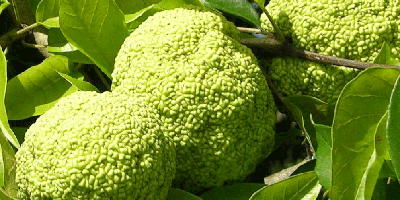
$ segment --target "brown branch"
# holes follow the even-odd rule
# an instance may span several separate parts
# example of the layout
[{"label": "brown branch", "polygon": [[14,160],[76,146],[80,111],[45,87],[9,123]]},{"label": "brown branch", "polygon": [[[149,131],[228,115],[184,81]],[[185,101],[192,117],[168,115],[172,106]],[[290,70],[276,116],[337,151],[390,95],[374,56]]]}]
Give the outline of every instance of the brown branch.
[{"label": "brown branch", "polygon": [[246,33],[251,33],[249,34],[255,33],[260,34],[263,32],[259,29],[250,28],[244,27],[237,27],[238,31]]},{"label": "brown branch", "polygon": [[10,31],[5,34],[0,36],[0,46],[3,48],[5,48],[15,41],[18,40],[19,40],[27,36],[31,30],[38,27],[40,25],[36,23],[35,23],[20,29],[22,28],[17,28]]},{"label": "brown branch", "polygon": [[0,45],[2,48],[6,48],[8,46],[14,41],[18,40],[28,35],[28,33],[18,34],[16,34],[19,29],[17,28],[18,29],[14,29],[5,34],[1,36],[0,37]]},{"label": "brown branch", "polygon": [[325,64],[341,66],[363,70],[372,67],[396,68],[400,70],[399,66],[369,63],[352,60],[330,56],[325,55],[312,52],[301,49],[287,43],[282,43],[277,37],[270,33],[263,38],[259,38],[241,39],[239,42],[247,46],[255,51],[255,54],[261,54],[265,55],[265,53],[291,56]]}]

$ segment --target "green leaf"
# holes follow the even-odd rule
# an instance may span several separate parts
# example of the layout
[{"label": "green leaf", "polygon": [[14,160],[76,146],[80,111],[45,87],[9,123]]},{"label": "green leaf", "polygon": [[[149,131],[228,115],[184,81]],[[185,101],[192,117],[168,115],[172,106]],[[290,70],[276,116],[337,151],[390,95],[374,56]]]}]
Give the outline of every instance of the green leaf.
[{"label": "green leaf", "polygon": [[5,102],[9,119],[16,120],[24,119],[33,116],[41,115],[55,104],[61,97],[66,96],[78,90],[77,88],[72,85],[58,74],[57,71],[70,75],[75,78],[82,76],[73,70],[67,58],[62,56],[53,56],[46,59],[40,64],[32,67],[12,79],[8,82]]},{"label": "green leaf", "polygon": [[292,175],[295,175],[312,171],[316,170],[315,169],[316,163],[316,159],[305,159],[299,163],[293,166],[298,166],[298,168],[294,171]]},{"label": "green leaf", "polygon": [[174,188],[170,188],[167,198],[167,200],[202,200],[202,199],[194,195],[182,190]]},{"label": "green leaf", "polygon": [[386,112],[389,104],[390,95],[396,80],[400,73],[397,69],[392,69],[370,68],[363,71],[354,79],[345,86],[336,104],[334,121],[332,127],[332,172],[331,195],[332,199],[353,199],[358,195],[360,187],[365,187],[363,180],[367,170],[371,165],[370,161],[375,149],[375,134],[379,123]]},{"label": "green leaf", "polygon": [[15,155],[14,151],[12,147],[2,133],[1,135],[0,133],[0,183],[4,190],[4,194],[10,197],[16,197],[18,189],[18,187],[15,181],[16,174],[15,161]]},{"label": "green leaf", "polygon": [[318,177],[320,182],[324,187],[326,189],[330,189],[331,185],[332,167],[331,156],[332,146],[331,131],[331,127],[319,124],[314,124],[314,126],[316,130],[316,137],[318,145],[318,147],[316,151],[316,164],[315,171]]},{"label": "green leaf", "polygon": [[204,200],[248,200],[252,195],[252,194],[265,186],[265,184],[255,183],[239,183],[239,184],[228,186],[217,187],[210,190],[202,194],[201,197]]},{"label": "green leaf", "polygon": [[400,149],[400,98],[400,85],[399,80],[400,78],[398,78],[394,87],[390,100],[388,115],[387,138],[387,142],[390,156],[393,166],[395,172],[399,181],[400,173],[400,157],[399,153]]},{"label": "green leaf", "polygon": [[[299,95],[295,96],[289,96],[285,97],[285,101],[288,101],[294,104],[298,107],[301,108],[302,113],[306,116],[310,116],[311,115],[314,122],[318,124],[321,124],[329,126],[332,124],[334,115],[334,106],[330,105],[323,101],[314,97],[309,96],[305,95]],[[310,120],[310,124],[307,126],[313,126]],[[306,118],[309,119],[309,117]]]},{"label": "green leaf", "polygon": [[157,4],[164,10],[172,9],[184,6],[185,5],[190,4],[200,6],[204,6],[201,0],[163,0]]},{"label": "green leaf", "polygon": [[260,27],[261,24],[258,13],[250,2],[246,0],[234,0],[236,1],[228,0],[201,0],[202,3],[207,7],[220,10],[223,12],[236,16],[258,27]]},{"label": "green leaf", "polygon": [[11,128],[15,134],[20,144],[22,144],[24,140],[25,134],[28,128],[29,127],[15,126],[13,127],[11,127]]},{"label": "green leaf", "polygon": [[[391,179],[393,180],[387,180],[386,185],[386,196],[389,197],[388,200],[399,200],[400,198],[400,193],[399,191],[400,185],[398,180]],[[379,198],[378,200],[380,200]]]},{"label": "green leaf", "polygon": [[315,173],[314,171],[300,174],[293,176],[290,178],[272,185],[265,187],[254,193],[250,200],[286,200],[293,199],[312,200],[316,199],[322,187],[319,183]]},{"label": "green leaf", "polygon": [[40,3],[41,0],[28,0],[28,2],[32,11],[32,13],[36,13],[37,8],[39,3]]},{"label": "green leaf", "polygon": [[100,92],[95,86],[88,82],[78,79],[72,77],[68,75],[61,72],[58,72],[58,74],[64,78],[66,80],[72,85],[79,89],[77,90],[84,91],[93,91]]},{"label": "green leaf", "polygon": [[386,192],[386,180],[384,179],[379,179],[378,181],[377,179],[376,185],[373,191],[373,195],[371,199],[378,200],[383,200],[387,199]]},{"label": "green leaf", "polygon": [[59,27],[59,17],[58,19],[59,14],[60,4],[60,0],[41,0],[37,7],[36,14],[36,21],[41,24],[45,26],[46,28]]},{"label": "green leaf", "polygon": [[0,192],[1,199],[8,199],[8,195],[12,197],[16,196],[17,188],[15,181],[15,157],[13,149],[9,142],[11,142],[16,148],[20,147],[17,139],[15,135],[8,124],[8,120],[6,112],[5,101],[5,97],[7,81],[7,72],[6,59],[1,47],[0,45],[0,109],[0,122],[1,120],[0,129],[1,129],[0,134],[0,188],[5,190]]},{"label": "green leaf", "polygon": [[134,14],[125,15],[125,18],[129,32],[131,32],[135,29],[150,16],[151,16],[158,12],[163,10],[160,6],[156,5],[152,5],[150,6],[145,8],[139,11]]},{"label": "green leaf", "polygon": [[128,14],[133,14],[138,12],[143,9],[152,5],[155,4],[159,3],[161,0],[139,0],[141,1],[133,0],[115,0],[115,1],[118,6],[122,11],[125,15]]},{"label": "green leaf", "polygon": [[85,55],[77,48],[67,41],[67,40],[62,33],[60,29],[56,28],[50,28],[48,32],[48,43],[47,50],[51,53],[57,55],[61,55],[67,57],[70,61],[79,63],[88,64],[94,64],[92,60]]},{"label": "green leaf", "polygon": [[47,28],[58,28],[60,27],[59,22],[59,17],[56,17],[48,19],[47,20],[41,23],[41,24]]},{"label": "green leaf", "polygon": [[390,178],[395,178],[397,177],[395,172],[393,166],[392,162],[389,160],[385,160],[380,171],[379,177],[380,179],[387,178],[392,177]]},{"label": "green leaf", "polygon": [[0,0],[0,13],[1,15],[2,11],[6,9],[10,4],[7,0]]},{"label": "green leaf", "polygon": [[391,65],[395,65],[400,66],[400,62],[395,58],[391,52],[391,48],[392,49],[388,43],[384,42],[380,51],[377,57],[375,58],[374,63],[385,64]]},{"label": "green leaf", "polygon": [[7,195],[5,191],[1,188],[0,189],[0,199],[3,200],[14,200],[14,199]]},{"label": "green leaf", "polygon": [[114,60],[121,46],[125,39],[129,34],[125,22],[124,15],[113,0],[89,0],[85,1],[77,0],[61,0],[60,7],[60,28],[67,40],[87,56],[110,78],[114,64]]},{"label": "green leaf", "polygon": [[240,32],[239,35],[240,39],[255,38],[256,38],[256,36],[251,34]]},{"label": "green leaf", "polygon": [[5,104],[5,97],[7,89],[7,64],[5,56],[2,50],[1,45],[0,47],[0,123],[0,129],[2,133],[0,133],[0,135],[4,134],[8,141],[10,141],[15,147],[19,148],[20,146],[17,139],[15,135],[11,129],[8,122],[7,111]]},{"label": "green leaf", "polygon": [[313,149],[316,150],[317,146],[316,136],[315,129],[311,121],[311,116],[315,121],[315,123],[329,125],[333,122],[333,106],[329,105],[326,103],[316,98],[308,96],[303,95],[301,96],[289,96],[284,98],[284,103],[290,111],[293,116],[305,134]]},{"label": "green leaf", "polygon": [[311,163],[309,159],[304,159],[304,160],[294,165],[283,169],[278,172],[272,174],[264,178],[264,181],[265,185],[272,185],[278,182],[284,181],[285,180],[296,174],[299,174],[311,171],[313,171],[315,167],[315,162],[311,161]]},{"label": "green leaf", "polygon": [[259,7],[263,7],[265,4],[265,0],[255,0],[253,1],[257,3]]},{"label": "green leaf", "polygon": [[[135,13],[131,14],[126,14],[125,17],[125,23],[129,24],[129,23],[134,21],[138,18],[142,16],[143,16],[144,13],[151,9],[156,5],[154,4],[152,5],[151,5],[140,10]],[[128,25],[128,29],[129,31],[129,27]]]},{"label": "green leaf", "polygon": [[374,141],[374,151],[370,157],[367,167],[365,171],[359,188],[357,194],[357,199],[371,199],[377,180],[379,177],[379,173],[382,167],[386,153],[387,149],[386,138],[386,125],[388,116],[386,112],[385,114],[381,119],[378,124],[375,132]]}]

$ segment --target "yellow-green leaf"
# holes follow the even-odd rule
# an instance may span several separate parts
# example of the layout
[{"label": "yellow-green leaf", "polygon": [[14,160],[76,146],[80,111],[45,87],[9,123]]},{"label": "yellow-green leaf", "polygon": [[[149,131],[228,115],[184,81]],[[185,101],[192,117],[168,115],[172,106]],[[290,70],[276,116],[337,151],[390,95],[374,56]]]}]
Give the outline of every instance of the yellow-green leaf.
[{"label": "yellow-green leaf", "polygon": [[4,134],[8,141],[10,141],[15,147],[19,148],[19,144],[17,139],[15,135],[11,129],[8,122],[7,112],[5,104],[5,99],[6,91],[9,89],[6,89],[8,85],[7,82],[7,65],[5,56],[2,50],[1,45],[0,48],[0,129],[2,133],[0,133],[0,134]]},{"label": "yellow-green leaf", "polygon": [[87,56],[110,78],[113,70],[115,58],[121,46],[125,39],[129,34],[122,11],[118,7],[114,0],[88,0],[84,1],[78,0],[61,0],[60,7],[60,13],[59,18],[61,31],[69,42],[76,47]]},{"label": "yellow-green leaf", "polygon": [[[346,199],[353,199],[360,196],[363,187],[367,187],[364,180],[368,172],[369,174],[369,168],[375,164],[370,162],[375,150],[375,137],[378,125],[387,111],[391,93],[397,78],[400,74],[399,70],[394,69],[370,68],[361,72],[358,76],[345,86],[336,104],[334,121],[332,127],[332,172],[331,197],[333,200]],[[361,194],[361,198],[366,197]]]},{"label": "yellow-green leaf", "polygon": [[77,88],[72,85],[58,74],[57,71],[70,75],[76,78],[81,77],[81,75],[73,70],[71,64],[65,56],[53,56],[48,58],[38,65],[32,67],[15,77],[8,82],[5,103],[9,119],[14,120],[19,120],[34,116],[41,115],[53,106],[61,97],[66,96],[78,90]]}]

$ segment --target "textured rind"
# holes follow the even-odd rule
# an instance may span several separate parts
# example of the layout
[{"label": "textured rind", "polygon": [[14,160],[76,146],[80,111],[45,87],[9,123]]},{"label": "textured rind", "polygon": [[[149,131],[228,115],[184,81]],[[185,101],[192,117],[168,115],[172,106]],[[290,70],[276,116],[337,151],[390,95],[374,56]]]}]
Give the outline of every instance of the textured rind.
[{"label": "textured rind", "polygon": [[29,199],[33,200],[46,199],[61,199],[65,200],[80,199],[122,199],[165,199],[175,173],[176,161],[175,149],[171,140],[165,137],[160,128],[159,116],[156,111],[129,98],[121,95],[116,96],[108,92],[100,94],[93,92],[76,92],[62,99],[52,108],[39,118],[27,131],[24,142],[16,154],[17,171],[16,180],[20,189],[18,195],[20,199]]},{"label": "textured rind", "polygon": [[229,22],[219,14],[204,8],[190,7],[157,13],[146,21],[126,39],[116,59],[112,89],[115,92],[127,93],[140,98],[157,108],[160,112],[164,130],[174,141],[177,148],[177,177],[176,182],[189,191],[196,187],[208,187],[221,185],[227,181],[243,179],[254,170],[258,162],[269,154],[273,146],[274,140],[274,126],[276,118],[276,110],[270,90],[255,57],[249,49],[238,42],[238,32],[233,24]]},{"label": "textured rind", "polygon": [[176,61],[185,62],[189,60],[193,62],[199,59],[199,63],[207,59],[212,59],[213,52],[203,52],[197,44],[205,44],[215,46],[209,50],[218,50],[219,41],[213,41],[213,34],[224,34],[236,40],[239,38],[239,33],[234,25],[226,20],[221,14],[199,7],[189,6],[186,8],[181,8],[157,13],[153,16],[151,16],[135,31],[126,39],[119,52],[116,59],[119,63],[116,63],[112,74],[113,82],[113,87],[120,85],[122,80],[132,78],[133,74],[131,70],[127,72],[126,68],[127,62],[133,62],[129,65],[146,65],[149,61],[154,62],[161,63],[165,61]]},{"label": "textured rind", "polygon": [[[304,0],[300,1],[294,0],[271,0],[266,8],[270,13],[272,17],[283,32],[285,36],[291,38],[295,46],[314,52],[332,56],[368,62],[372,62],[378,54],[384,42],[389,43],[392,47],[391,51],[396,58],[400,58],[400,37],[399,33],[400,17],[400,1],[396,0]],[[359,71],[354,69],[340,68],[329,65],[316,64],[308,61],[299,60],[281,61],[289,58],[275,58],[271,65],[271,73],[280,72],[281,74],[273,74],[274,80],[280,82],[276,85],[285,93],[289,95],[298,94],[305,94],[315,96],[329,102],[335,102],[337,95],[340,91],[334,93],[326,92],[314,94],[308,91],[317,91],[326,87],[321,84],[335,84],[336,90],[341,90],[347,82],[357,75]],[[310,68],[335,68],[328,70],[333,74],[346,75],[341,84],[330,82],[326,83],[320,82],[315,82],[309,85],[307,81],[309,77],[297,73],[300,68],[306,71],[310,71]],[[271,32],[275,32],[264,14],[261,16],[262,28]],[[314,80],[325,80],[330,74],[319,70],[315,74],[320,77],[315,77]],[[329,79],[341,80],[339,78],[333,77]],[[282,73],[289,75],[283,77]],[[285,62],[288,65],[280,65]],[[304,86],[302,82],[307,82]],[[285,89],[290,87],[290,91]],[[295,63],[299,65],[290,65]],[[302,87],[297,88],[300,84]]]},{"label": "textured rind", "polygon": [[268,74],[279,91],[283,91],[287,95],[307,95],[318,98],[333,105],[338,98],[345,84],[355,78],[359,71],[350,68],[346,68],[342,66],[333,67],[333,66],[290,57],[280,57],[278,58],[273,58],[268,65],[269,67]]}]

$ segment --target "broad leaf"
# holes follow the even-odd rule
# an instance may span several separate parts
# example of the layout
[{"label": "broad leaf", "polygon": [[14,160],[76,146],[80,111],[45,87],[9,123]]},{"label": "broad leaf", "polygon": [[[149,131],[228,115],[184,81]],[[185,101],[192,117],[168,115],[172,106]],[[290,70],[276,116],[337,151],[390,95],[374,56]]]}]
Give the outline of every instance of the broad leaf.
[{"label": "broad leaf", "polygon": [[20,144],[22,144],[24,140],[26,131],[27,131],[28,127],[16,126],[15,126],[11,127],[11,128],[15,134]]},{"label": "broad leaf", "polygon": [[386,138],[386,125],[388,116],[386,112],[385,114],[381,119],[378,124],[375,132],[374,143],[374,151],[370,157],[366,171],[365,171],[359,188],[357,192],[357,199],[371,199],[377,180],[379,177],[379,173],[382,167],[386,153],[387,149]]},{"label": "broad leaf", "polygon": [[299,174],[311,171],[313,171],[315,167],[315,160],[311,160],[305,159],[302,161],[294,165],[281,170],[281,171],[274,173],[264,178],[264,182],[266,186],[272,185],[285,180],[289,178],[293,175]]},{"label": "broad leaf", "polygon": [[[129,23],[134,21],[138,18],[144,15],[148,10],[152,9],[155,5],[154,3],[153,5],[151,5],[140,10],[132,14],[126,14],[125,17],[125,23],[129,24]],[[129,25],[128,28],[129,30]]]},{"label": "broad leaf", "polygon": [[370,68],[363,71],[354,79],[345,86],[336,104],[334,121],[332,127],[332,173],[331,194],[332,200],[343,199],[354,199],[359,192],[359,188],[365,187],[363,179],[367,170],[371,165],[370,161],[375,149],[375,134],[379,123],[386,112],[389,104],[390,95],[396,80],[400,73],[397,69],[393,69]]},{"label": "broad leaf", "polygon": [[164,10],[172,9],[184,6],[185,5],[190,4],[199,6],[203,6],[203,2],[202,4],[201,0],[163,0],[157,4]]},{"label": "broad leaf", "polygon": [[[388,160],[385,160],[383,164],[379,174],[379,178],[382,179],[392,177],[390,178],[395,178],[397,177],[393,167],[392,161]],[[387,151],[389,151],[388,149]]]},{"label": "broad leaf", "polygon": [[50,28],[48,32],[48,43],[47,50],[51,53],[57,55],[61,55],[67,57],[70,61],[79,63],[88,64],[94,64],[92,60],[85,55],[77,48],[67,41],[60,29],[56,28]]},{"label": "broad leaf", "polygon": [[201,197],[204,200],[233,200],[231,199],[240,200],[248,200],[252,195],[252,194],[265,186],[264,184],[256,183],[239,183],[239,184],[228,186],[223,186],[214,188],[202,194]]},{"label": "broad leaf", "polygon": [[72,85],[76,87],[78,90],[83,91],[93,91],[100,92],[95,86],[88,82],[78,79],[72,77],[68,75],[61,72],[58,72],[60,76],[61,76],[66,80]]},{"label": "broad leaf", "polygon": [[15,161],[15,155],[14,151],[12,147],[9,143],[4,136],[5,135],[0,134],[0,183],[4,190],[4,194],[10,197],[16,197],[18,189],[18,187],[15,181],[16,174]]},{"label": "broad leaf", "polygon": [[[400,198],[400,193],[399,191],[400,185],[399,181],[393,180],[393,179],[389,181],[387,179],[385,184],[386,192],[386,196],[388,197],[390,197],[386,199],[388,200],[399,200]],[[377,199],[375,200],[380,200],[381,199]],[[372,199],[374,200],[376,199]]]},{"label": "broad leaf", "polygon": [[240,32],[239,36],[240,38],[240,39],[255,38],[256,38],[256,36],[251,34]]},{"label": "broad leaf", "polygon": [[8,195],[6,193],[1,187],[0,190],[0,199],[3,200],[16,200],[14,199]]},{"label": "broad leaf", "polygon": [[7,112],[5,104],[5,97],[7,89],[7,65],[5,56],[2,50],[1,45],[0,47],[0,130],[1,130],[0,134],[4,134],[8,141],[10,141],[15,147],[19,148],[19,144],[17,139],[15,135],[11,129],[8,122],[9,118],[7,116]]},{"label": "broad leaf", "polygon": [[1,45],[0,47],[0,121],[1,119],[0,128],[0,174],[0,187],[5,188],[5,194],[12,196],[16,192],[15,175],[15,159],[14,152],[12,147],[8,141],[10,141],[14,146],[19,147],[19,144],[17,139],[10,127],[8,123],[4,101],[7,83],[6,60],[5,56],[1,50]]},{"label": "broad leaf", "polygon": [[391,46],[387,43],[386,42],[383,44],[378,56],[377,57],[374,61],[374,63],[385,64],[391,65],[395,65],[400,66],[400,62],[397,60],[396,59],[391,52]]},{"label": "broad leaf", "polygon": [[293,116],[306,136],[308,140],[312,146],[314,150],[317,148],[315,129],[311,122],[311,116],[315,121],[315,123],[329,125],[333,122],[333,106],[329,105],[326,103],[316,98],[308,96],[303,95],[301,96],[289,96],[284,98],[284,103],[290,111]]},{"label": "broad leaf", "polygon": [[15,77],[8,82],[5,102],[9,119],[16,120],[24,119],[33,116],[41,115],[55,104],[61,97],[66,96],[78,90],[77,88],[72,85],[58,74],[57,71],[70,75],[76,78],[80,77],[81,75],[73,70],[67,58],[62,56],[53,56],[48,58],[38,65],[32,67]]},{"label": "broad leaf", "polygon": [[322,187],[319,183],[315,172],[308,172],[301,174],[295,175],[288,179],[277,183],[273,185],[265,187],[254,193],[250,200],[289,200],[293,199],[312,200],[316,199]]},{"label": "broad leaf", "polygon": [[317,138],[318,147],[316,151],[316,164],[315,171],[318,177],[320,182],[324,187],[326,189],[330,189],[331,184],[332,168],[331,153],[332,149],[331,128],[331,127],[319,124],[314,124],[314,126],[316,130],[316,140]]},{"label": "broad leaf", "polygon": [[379,179],[378,181],[377,179],[376,185],[373,191],[373,195],[371,199],[376,200],[386,200],[387,198],[386,192],[387,180],[383,179]]},{"label": "broad leaf", "polygon": [[36,13],[37,8],[39,3],[40,3],[41,0],[28,0],[28,2],[30,6],[32,13]]},{"label": "broad leaf", "polygon": [[318,124],[328,125],[329,126],[332,124],[334,115],[334,106],[330,105],[323,101],[317,98],[305,95],[298,95],[296,96],[288,96],[284,98],[285,102],[290,102],[294,104],[298,107],[302,109],[301,110],[307,120],[308,118],[307,122],[311,124],[306,125],[312,127],[313,126],[310,120],[310,115],[311,115],[314,122]]},{"label": "broad leaf", "polygon": [[58,28],[60,27],[59,22],[59,17],[55,17],[48,19],[45,21],[41,23],[41,24],[47,28]]},{"label": "broad leaf", "polygon": [[312,171],[316,170],[315,169],[316,163],[316,159],[305,159],[299,163],[294,166],[296,166],[298,167],[293,173],[292,175],[295,175]]},{"label": "broad leaf", "polygon": [[115,1],[118,6],[126,16],[128,14],[133,14],[138,12],[143,9],[152,5],[155,4],[159,3],[161,0],[139,0],[141,1],[133,0],[115,0]]},{"label": "broad leaf", "polygon": [[69,42],[75,46],[87,56],[110,78],[114,64],[114,60],[124,40],[129,35],[125,22],[124,15],[113,0],[88,0],[84,1],[78,0],[61,0],[60,7],[60,27],[62,32]]},{"label": "broad leaf", "polygon": [[125,18],[129,32],[131,32],[135,29],[150,16],[151,16],[158,12],[163,10],[160,6],[156,5],[152,5],[150,6],[145,8],[133,14],[127,15],[125,15]]},{"label": "broad leaf", "polygon": [[202,3],[207,7],[220,10],[223,12],[231,14],[240,18],[258,27],[260,27],[261,23],[257,12],[251,3],[247,0],[234,0],[236,1],[228,0],[201,0]]},{"label": "broad leaf", "polygon": [[10,4],[7,0],[0,0],[0,13],[1,15],[2,11],[6,9]]},{"label": "broad leaf", "polygon": [[265,0],[254,0],[254,2],[256,2],[258,6],[262,7],[263,6],[265,5]]},{"label": "broad leaf", "polygon": [[60,0],[41,0],[37,7],[36,14],[36,21],[41,24],[48,28],[55,27],[59,27],[59,18],[58,20],[60,5]]},{"label": "broad leaf", "polygon": [[202,200],[202,199],[194,195],[182,190],[174,188],[170,188],[167,198],[167,200]]},{"label": "broad leaf", "polygon": [[399,156],[400,148],[400,82],[399,84],[400,77],[396,82],[392,95],[391,95],[388,115],[387,138],[388,147],[390,156],[393,166],[393,167],[398,179],[399,179],[400,175],[400,154]]}]

